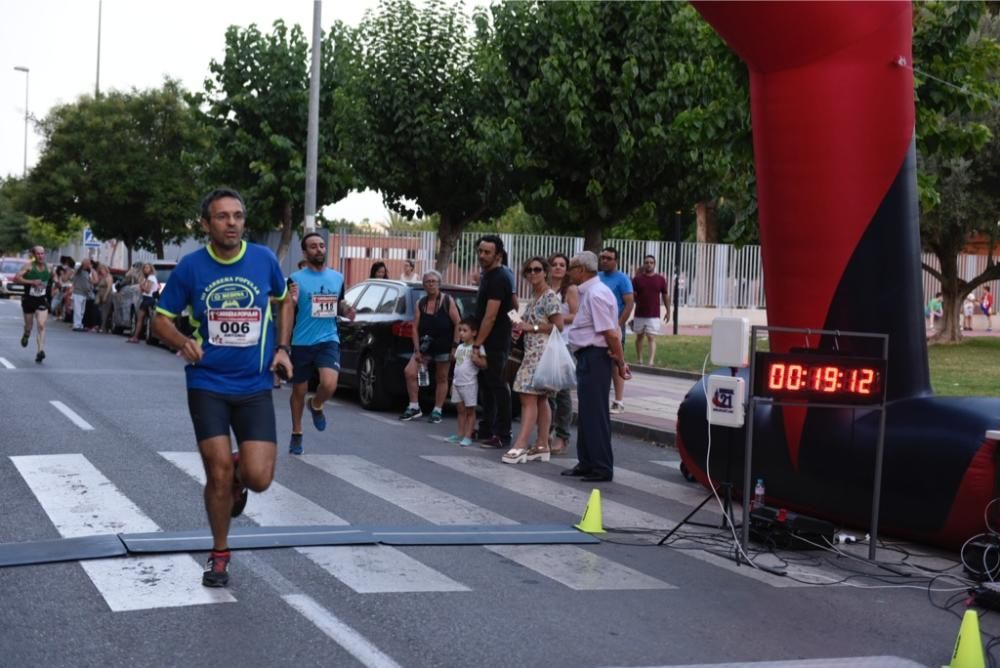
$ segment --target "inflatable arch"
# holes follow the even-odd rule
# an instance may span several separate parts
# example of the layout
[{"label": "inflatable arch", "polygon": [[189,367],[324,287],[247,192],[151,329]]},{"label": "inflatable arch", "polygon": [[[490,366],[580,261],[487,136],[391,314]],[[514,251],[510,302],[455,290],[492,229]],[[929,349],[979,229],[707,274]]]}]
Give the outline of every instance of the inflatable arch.
[{"label": "inflatable arch", "polygon": [[[996,494],[997,442],[985,439],[985,432],[1000,426],[1000,399],[936,397],[931,393],[923,315],[915,161],[915,117],[912,68],[912,8],[909,2],[699,2],[694,6],[748,66],[768,323],[776,326],[889,334],[885,446],[880,532],[953,547],[984,529],[984,508]],[[878,411],[763,405],[755,413],[752,473],[766,479],[768,502],[848,525],[866,528],[870,517]],[[684,464],[706,486],[706,400],[698,384],[688,395],[679,409],[677,443]],[[743,432],[733,439],[732,480],[741,486]],[[726,453],[717,436],[709,464],[716,480],[724,469]],[[794,336],[771,334],[771,349],[781,352],[802,344]],[[863,340],[841,339],[839,349],[879,357]]]}]

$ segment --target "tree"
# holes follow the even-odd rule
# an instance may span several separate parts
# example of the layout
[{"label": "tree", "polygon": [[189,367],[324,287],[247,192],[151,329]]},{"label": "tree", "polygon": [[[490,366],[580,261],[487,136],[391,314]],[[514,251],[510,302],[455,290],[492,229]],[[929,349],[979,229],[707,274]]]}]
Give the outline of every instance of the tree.
[{"label": "tree", "polygon": [[31,212],[40,215],[62,233],[74,228],[73,215],[87,220],[98,238],[122,240],[130,254],[135,247],[146,248],[162,256],[164,245],[190,236],[199,196],[203,190],[203,160],[209,142],[179,84],[167,79],[161,89],[128,92],[110,91],[95,99],[84,95],[78,102],[55,108],[40,125],[45,143],[40,159],[28,178],[26,199]]},{"label": "tree", "polygon": [[23,182],[19,179],[13,177],[6,179],[0,179],[0,255],[13,254],[21,252],[30,246],[32,242],[28,234],[28,216],[24,213],[21,194],[23,190]]},{"label": "tree", "polygon": [[[205,81],[205,94],[197,98],[204,107],[204,119],[212,129],[212,140],[217,152],[209,172],[215,181],[239,189],[249,205],[248,231],[259,234],[279,228],[282,234],[277,256],[284,258],[294,226],[304,219],[310,48],[298,24],[289,29],[281,20],[274,22],[271,34],[264,34],[254,25],[244,29],[232,25],[225,34],[226,51],[222,62],[212,61],[209,68],[214,78]],[[351,31],[337,21],[323,40],[321,54],[320,136],[318,157],[317,204],[342,199],[355,185],[355,176],[343,156],[334,120],[343,99],[340,89],[351,50]]]},{"label": "tree", "polygon": [[[1000,149],[1000,115],[996,109],[1000,98],[1000,20],[987,12],[982,2],[951,3],[914,3],[914,70],[917,104],[918,175],[922,208],[921,233],[923,246],[938,258],[940,270],[925,264],[923,268],[940,281],[944,314],[933,340],[954,343],[962,339],[959,312],[965,296],[985,282],[1000,278],[1000,268],[991,255],[1000,211],[1000,171],[997,154]],[[991,240],[987,270],[967,281],[959,277],[958,256],[976,233]]]},{"label": "tree", "polygon": [[584,230],[586,248],[598,249],[604,228],[624,222],[634,211],[647,206],[637,217],[665,222],[674,211],[723,194],[733,201],[747,201],[752,174],[747,73],[743,66],[691,6],[672,3],[515,2],[491,7],[495,67],[487,72],[496,80],[503,112],[492,128],[497,135],[507,138],[515,169],[523,174],[520,196],[528,210],[569,231]]},{"label": "tree", "polygon": [[443,271],[450,262],[458,237],[468,223],[502,213],[510,199],[501,171],[490,170],[485,156],[493,153],[482,146],[490,139],[479,132],[478,121],[491,112],[496,102],[486,94],[478,70],[479,45],[469,34],[469,22],[461,7],[438,0],[429,0],[418,10],[410,0],[382,0],[376,13],[367,13],[360,26],[356,57],[358,63],[349,84],[349,107],[338,115],[348,152],[365,185],[382,193],[387,208],[408,217],[438,214],[439,248],[435,266]]}]

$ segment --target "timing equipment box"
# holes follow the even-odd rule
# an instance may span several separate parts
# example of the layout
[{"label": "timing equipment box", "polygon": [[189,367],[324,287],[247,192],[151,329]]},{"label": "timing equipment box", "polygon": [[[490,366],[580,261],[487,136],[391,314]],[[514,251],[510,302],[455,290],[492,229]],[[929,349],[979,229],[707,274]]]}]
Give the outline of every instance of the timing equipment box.
[{"label": "timing equipment box", "polygon": [[820,549],[828,547],[834,540],[835,526],[827,521],[798,514],[794,512],[768,506],[757,506],[750,511],[750,536],[753,541],[769,546],[784,549]]}]

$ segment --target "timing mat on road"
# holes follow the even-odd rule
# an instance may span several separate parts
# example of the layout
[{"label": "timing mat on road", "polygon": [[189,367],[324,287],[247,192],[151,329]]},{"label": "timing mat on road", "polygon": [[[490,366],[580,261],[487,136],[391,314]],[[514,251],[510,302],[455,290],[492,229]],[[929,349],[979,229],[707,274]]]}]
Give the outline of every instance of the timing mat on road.
[{"label": "timing mat on road", "polygon": [[[345,545],[400,545],[421,546],[527,544],[592,544],[601,542],[594,536],[563,525],[435,526],[387,527],[359,526],[311,526],[253,527],[234,527],[229,534],[230,549],[258,549]],[[213,546],[208,528],[191,531],[113,534],[18,543],[0,544],[0,567],[87,560],[138,554],[207,551]]]}]

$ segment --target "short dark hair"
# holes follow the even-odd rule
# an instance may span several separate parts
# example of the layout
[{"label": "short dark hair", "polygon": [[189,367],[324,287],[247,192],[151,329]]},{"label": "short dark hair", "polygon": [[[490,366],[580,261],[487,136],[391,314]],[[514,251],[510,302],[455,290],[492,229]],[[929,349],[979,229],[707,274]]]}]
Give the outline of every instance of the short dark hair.
[{"label": "short dark hair", "polygon": [[498,254],[503,256],[504,250],[504,245],[501,237],[495,234],[486,234],[477,239],[476,244],[477,249],[480,243],[485,242],[493,244]]},{"label": "short dark hair", "polygon": [[210,216],[209,210],[210,206],[213,202],[223,198],[233,198],[239,200],[245,216],[246,212],[246,206],[243,198],[240,193],[233,189],[225,187],[221,187],[213,190],[204,197],[201,203],[201,220],[209,220]]},{"label": "short dark hair", "polygon": [[619,255],[617,249],[613,247],[609,246],[602,249],[602,252],[609,252],[613,254],[616,261],[619,259]]},{"label": "short dark hair", "polygon": [[301,250],[306,251],[306,244],[307,240],[311,237],[319,237],[322,239],[322,235],[317,232],[311,232],[303,236],[300,243]]},{"label": "short dark hair", "polygon": [[650,258],[654,260],[654,262],[656,261],[656,257],[655,256],[651,254],[648,254],[644,256],[643,260],[647,259],[651,259]]},{"label": "short dark hair", "polygon": [[381,261],[377,261],[371,266],[370,271],[370,278],[376,278],[376,274],[378,273],[379,269],[386,269],[386,275],[388,278],[388,271],[387,267],[385,263]]},{"label": "short dark hair", "polygon": [[467,326],[474,332],[478,332],[479,328],[479,320],[475,317],[470,315],[462,318],[459,323],[460,325],[463,324]]}]

